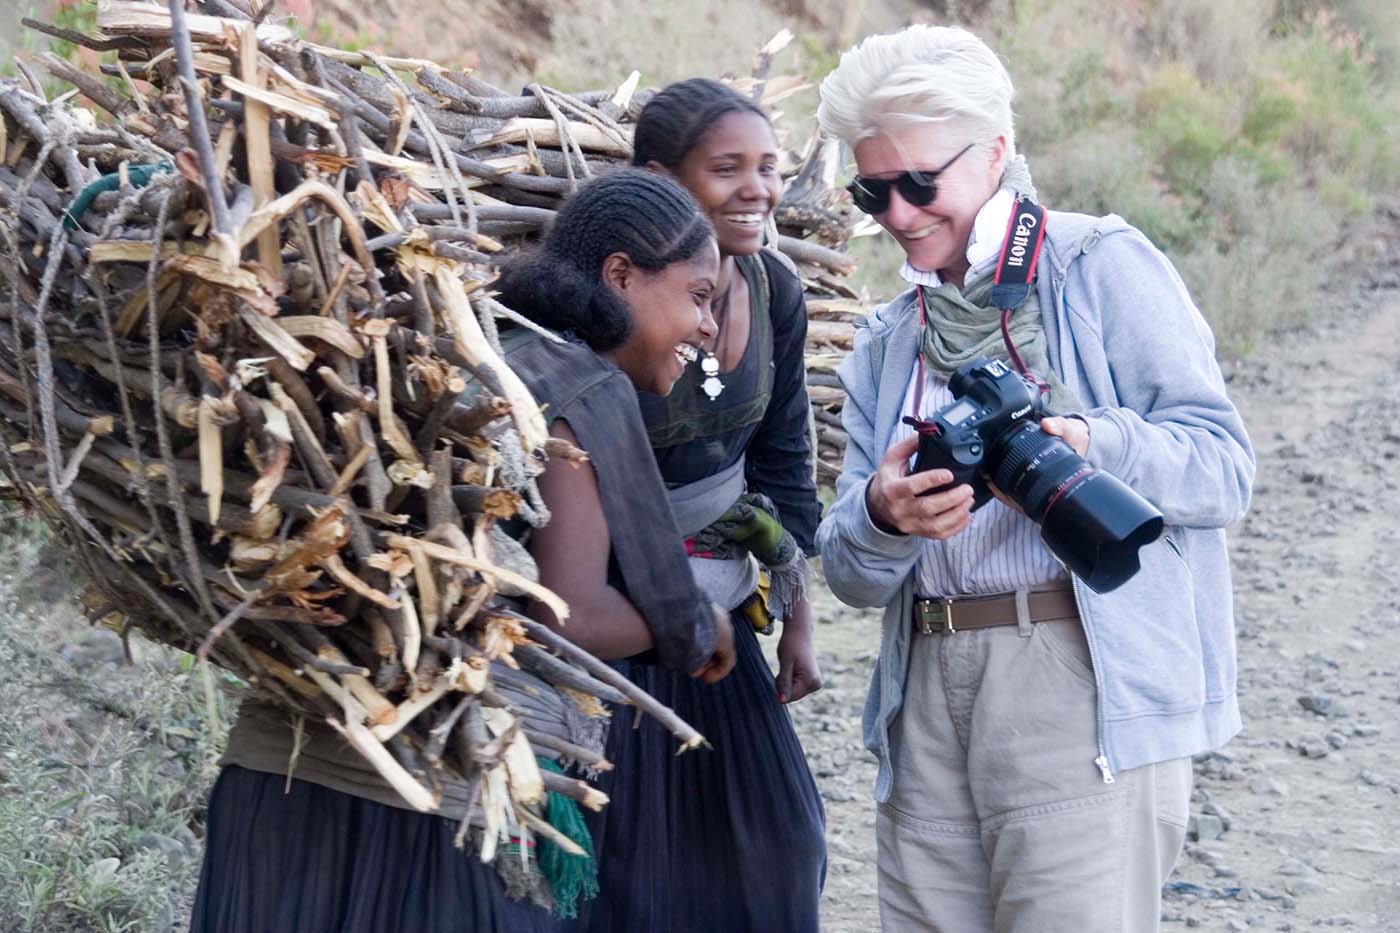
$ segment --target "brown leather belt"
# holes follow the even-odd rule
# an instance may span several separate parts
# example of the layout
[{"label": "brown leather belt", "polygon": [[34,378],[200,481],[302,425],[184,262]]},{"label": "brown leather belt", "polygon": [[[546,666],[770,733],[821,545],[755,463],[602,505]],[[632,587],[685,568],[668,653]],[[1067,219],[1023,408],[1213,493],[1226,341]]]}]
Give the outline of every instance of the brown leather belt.
[{"label": "brown leather belt", "polygon": [[[925,634],[952,634],[956,632],[1019,624],[1015,592],[989,596],[945,599],[916,597],[914,604],[914,629]],[[1067,583],[1056,583],[1030,589],[1027,599],[1028,619],[1032,622],[1078,620],[1079,614],[1072,587]]]}]

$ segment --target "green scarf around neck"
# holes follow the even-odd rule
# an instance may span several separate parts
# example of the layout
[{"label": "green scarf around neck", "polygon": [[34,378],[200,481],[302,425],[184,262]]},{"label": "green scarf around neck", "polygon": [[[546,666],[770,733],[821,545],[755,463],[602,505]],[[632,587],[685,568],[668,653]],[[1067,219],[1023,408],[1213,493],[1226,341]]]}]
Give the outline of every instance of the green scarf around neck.
[{"label": "green scarf around neck", "polygon": [[[937,287],[920,286],[926,315],[921,334],[921,355],[928,370],[947,380],[964,363],[983,356],[1005,361],[1011,366],[1001,332],[1001,309],[987,305],[996,271],[994,265],[969,277],[962,288],[946,280]],[[1036,380],[1051,386],[1045,401],[1050,410],[1058,413],[1079,411],[1081,402],[1050,367],[1037,289],[1032,288],[1028,297],[1010,316],[1009,332],[1016,349]],[[1025,159],[1018,155],[1009,162],[1003,173],[1000,188],[1010,188],[1015,194],[1035,200],[1036,193]]]}]

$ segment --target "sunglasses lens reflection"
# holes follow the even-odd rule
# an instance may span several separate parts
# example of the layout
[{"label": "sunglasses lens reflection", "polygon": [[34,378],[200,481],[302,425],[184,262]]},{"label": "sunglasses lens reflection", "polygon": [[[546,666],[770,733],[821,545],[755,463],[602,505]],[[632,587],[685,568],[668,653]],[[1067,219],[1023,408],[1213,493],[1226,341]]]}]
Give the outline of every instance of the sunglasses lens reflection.
[{"label": "sunglasses lens reflection", "polygon": [[888,207],[890,182],[878,179],[869,179],[857,178],[849,187],[855,205],[865,213],[873,215],[884,212]]}]

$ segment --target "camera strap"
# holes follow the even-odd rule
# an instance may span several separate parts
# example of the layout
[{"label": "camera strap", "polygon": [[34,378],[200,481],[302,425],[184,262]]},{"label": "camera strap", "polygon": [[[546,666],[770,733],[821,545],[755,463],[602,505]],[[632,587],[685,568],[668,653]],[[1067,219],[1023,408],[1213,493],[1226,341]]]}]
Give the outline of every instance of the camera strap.
[{"label": "camera strap", "polygon": [[1023,377],[1035,383],[1043,394],[1050,390],[1049,384],[1038,380],[1025,363],[1010,335],[1010,315],[1026,300],[1034,286],[1036,269],[1045,233],[1045,208],[1033,201],[1018,194],[1015,201],[997,264],[991,296],[991,305],[1001,309],[1001,331],[1009,359]]},{"label": "camera strap", "polygon": [[1034,285],[1035,272],[1044,236],[1045,208],[1019,194],[1015,201],[1001,249],[990,295],[990,305],[1004,310],[1017,308],[1025,301]]}]

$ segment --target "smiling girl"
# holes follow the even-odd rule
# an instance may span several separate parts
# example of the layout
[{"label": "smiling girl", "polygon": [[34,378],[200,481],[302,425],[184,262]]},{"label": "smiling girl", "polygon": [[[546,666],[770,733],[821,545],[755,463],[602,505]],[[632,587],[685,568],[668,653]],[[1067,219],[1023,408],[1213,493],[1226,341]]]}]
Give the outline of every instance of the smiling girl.
[{"label": "smiling girl", "polygon": [[[633,163],[680,182],[695,197],[715,230],[720,259],[713,303],[717,332],[701,341],[698,364],[688,367],[668,396],[639,392],[650,439],[697,581],[707,598],[731,613],[737,659],[734,674],[712,687],[646,663],[623,663],[622,672],[694,724],[714,745],[714,753],[676,757],[666,732],[645,721],[638,728],[612,729],[607,755],[618,767],[605,786],[613,800],[597,824],[602,894],[592,908],[589,929],[596,931],[815,931],[825,863],[824,809],[784,705],[820,688],[806,594],[807,564],[820,511],[815,493],[803,356],[807,320],[800,282],[784,259],[762,246],[782,193],[776,137],[762,111],[717,81],[694,79],[663,88],[643,109],[635,134]],[[777,676],[769,669],[755,635],[781,617]],[[772,583],[764,597],[761,573]]]},{"label": "smiling girl", "polygon": [[[649,457],[635,392],[669,393],[700,345],[717,331],[709,309],[720,264],[712,229],[687,193],[672,182],[638,170],[621,170],[586,185],[565,204],[541,250],[506,266],[498,285],[502,300],[533,321],[564,334],[563,343],[524,331],[505,336],[506,358],[523,377],[551,420],[551,434],[586,449],[591,469],[552,460],[539,480],[539,489],[553,519],[531,534],[529,546],[540,568],[540,581],[570,603],[571,615],[560,633],[603,659],[616,660],[644,654],[681,678],[712,682],[727,674],[733,661],[730,633],[697,590],[683,555],[654,463]],[[542,604],[533,609],[546,624],[560,624]]]}]

